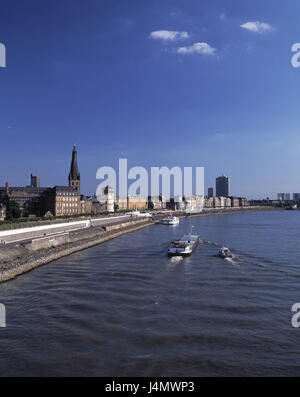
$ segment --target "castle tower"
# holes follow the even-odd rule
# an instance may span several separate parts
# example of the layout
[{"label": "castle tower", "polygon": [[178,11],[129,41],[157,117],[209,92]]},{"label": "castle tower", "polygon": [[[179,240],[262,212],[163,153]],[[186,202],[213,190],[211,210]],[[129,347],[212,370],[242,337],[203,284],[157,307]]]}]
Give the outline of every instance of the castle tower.
[{"label": "castle tower", "polygon": [[70,171],[68,179],[69,181],[69,186],[75,188],[79,194],[80,192],[80,174],[78,168],[77,157],[77,153],[76,146],[74,145],[72,153],[72,158]]},{"label": "castle tower", "polygon": [[40,177],[35,175],[31,174],[31,185],[29,186],[34,187],[38,187],[39,189],[40,185]]}]

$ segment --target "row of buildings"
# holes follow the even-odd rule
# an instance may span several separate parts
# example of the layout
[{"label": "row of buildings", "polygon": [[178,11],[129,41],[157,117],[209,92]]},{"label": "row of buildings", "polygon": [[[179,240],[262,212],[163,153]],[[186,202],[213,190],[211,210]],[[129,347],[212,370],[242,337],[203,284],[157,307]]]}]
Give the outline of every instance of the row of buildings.
[{"label": "row of buildings", "polygon": [[293,193],[291,197],[290,193],[278,193],[277,196],[277,200],[281,202],[284,201],[291,201],[299,202],[300,200],[300,193]]},{"label": "row of buildings", "polygon": [[5,219],[5,200],[9,199],[18,203],[22,216],[69,216],[93,214],[108,212],[132,210],[159,210],[163,209],[182,210],[189,212],[196,211],[204,207],[211,208],[219,208],[245,206],[249,204],[246,199],[230,197],[229,178],[223,175],[216,180],[216,189],[217,197],[214,197],[212,188],[209,189],[207,197],[199,196],[195,195],[188,198],[181,197],[171,198],[168,202],[163,195],[143,197],[132,197],[122,198],[116,197],[114,189],[107,186],[103,191],[101,196],[85,196],[80,193],[80,185],[81,179],[78,165],[77,154],[77,150],[74,144],[72,153],[72,157],[67,186],[41,187],[39,176],[31,174],[30,179],[30,185],[25,187],[11,187],[7,182],[4,187],[0,187],[0,219]]},{"label": "row of buildings", "polygon": [[30,185],[23,187],[10,187],[7,182],[4,187],[0,187],[0,219],[4,217],[5,213],[4,202],[8,199],[18,203],[21,211],[22,216],[34,215],[41,216],[57,216],[89,214],[94,210],[96,212],[103,212],[107,210],[107,202],[100,203],[94,198],[85,196],[80,194],[80,176],[77,159],[77,151],[74,144],[70,170],[68,178],[68,185],[64,186],[44,187],[40,187],[40,177],[31,174]]},{"label": "row of buildings", "polygon": [[205,200],[205,208],[222,208],[235,207],[233,208],[242,207],[247,207],[251,204],[250,203],[246,198],[242,197],[235,197],[231,196],[233,197],[207,197]]}]

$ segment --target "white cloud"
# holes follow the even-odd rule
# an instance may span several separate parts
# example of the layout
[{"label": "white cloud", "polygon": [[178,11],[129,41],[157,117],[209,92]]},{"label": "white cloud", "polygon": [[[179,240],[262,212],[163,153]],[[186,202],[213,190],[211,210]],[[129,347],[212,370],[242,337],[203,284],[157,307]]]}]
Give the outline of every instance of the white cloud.
[{"label": "white cloud", "polygon": [[226,18],[226,14],[225,13],[221,13],[219,17],[220,17],[221,20],[225,20]]},{"label": "white cloud", "polygon": [[177,52],[181,54],[190,54],[195,53],[207,55],[214,55],[216,51],[216,49],[212,47],[208,44],[204,42],[198,42],[196,43],[195,43],[191,46],[186,47],[182,47],[178,48]]},{"label": "white cloud", "polygon": [[150,33],[150,37],[154,39],[160,39],[166,41],[170,40],[171,41],[179,39],[185,39],[189,38],[189,36],[188,32],[184,31],[179,32],[179,31],[159,30],[158,31],[154,31]]},{"label": "white cloud", "polygon": [[236,140],[236,134],[229,132],[218,132],[214,133],[210,136],[212,141],[217,142],[222,142],[230,140],[231,138],[235,138]]},{"label": "white cloud", "polygon": [[242,28],[253,32],[259,33],[263,33],[274,30],[274,29],[270,24],[256,21],[254,22],[247,22],[239,26]]}]

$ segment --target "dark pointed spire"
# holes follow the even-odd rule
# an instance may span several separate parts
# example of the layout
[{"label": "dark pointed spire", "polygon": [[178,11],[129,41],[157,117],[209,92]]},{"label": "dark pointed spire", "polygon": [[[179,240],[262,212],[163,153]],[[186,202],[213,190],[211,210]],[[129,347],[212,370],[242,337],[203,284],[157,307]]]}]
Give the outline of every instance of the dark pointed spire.
[{"label": "dark pointed spire", "polygon": [[78,167],[77,158],[77,152],[75,144],[74,143],[72,154],[72,158],[70,171],[69,176],[69,181],[72,180],[80,180],[80,175]]}]

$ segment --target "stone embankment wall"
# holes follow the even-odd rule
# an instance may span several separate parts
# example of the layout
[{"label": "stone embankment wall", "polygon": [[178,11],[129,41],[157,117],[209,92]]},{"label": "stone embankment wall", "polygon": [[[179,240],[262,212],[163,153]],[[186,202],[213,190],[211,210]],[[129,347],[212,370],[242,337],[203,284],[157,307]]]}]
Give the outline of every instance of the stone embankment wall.
[{"label": "stone embankment wall", "polygon": [[81,237],[80,241],[77,234],[77,240],[68,242],[61,245],[50,244],[49,240],[41,241],[35,245],[30,246],[35,248],[39,246],[43,247],[48,245],[48,247],[34,251],[21,245],[17,245],[6,247],[0,249],[0,256],[2,252],[3,254],[0,258],[0,282],[7,281],[21,274],[29,271],[37,267],[57,259],[71,254],[78,251],[83,250],[117,237],[123,234],[135,231],[155,223],[151,220],[142,219],[116,225],[112,225],[112,229],[110,229],[105,232],[96,228],[89,229],[89,236],[86,235],[86,230],[82,231],[83,235]]},{"label": "stone embankment wall", "polygon": [[69,243],[69,233],[62,233],[62,234],[54,236],[44,237],[35,239],[30,242],[24,244],[24,246],[27,250],[32,251],[37,251],[43,249],[47,249],[49,248],[56,247],[63,244]]}]

